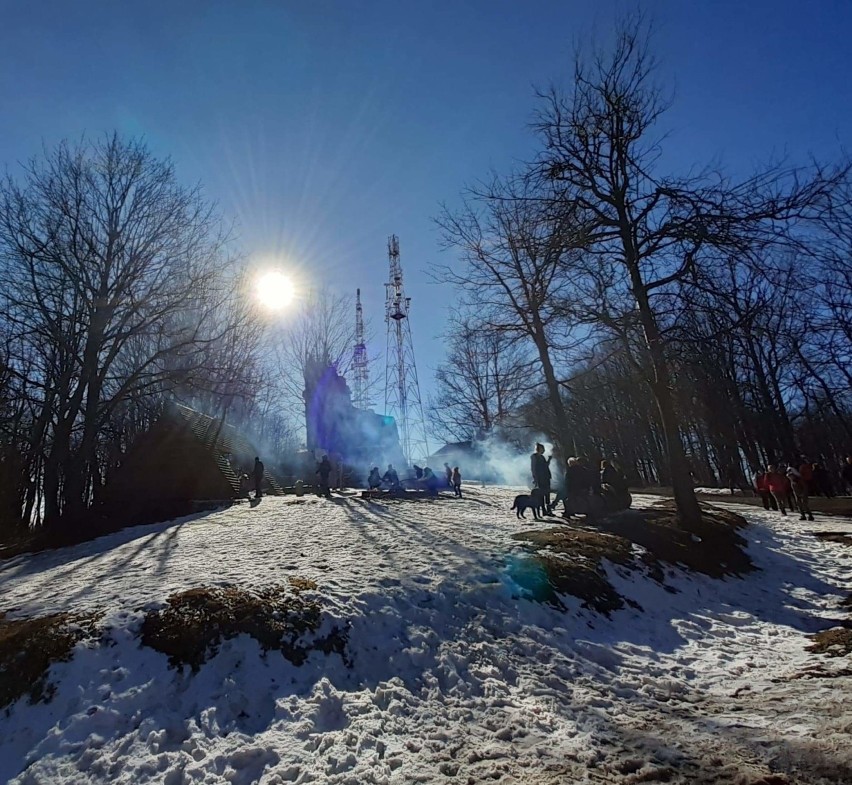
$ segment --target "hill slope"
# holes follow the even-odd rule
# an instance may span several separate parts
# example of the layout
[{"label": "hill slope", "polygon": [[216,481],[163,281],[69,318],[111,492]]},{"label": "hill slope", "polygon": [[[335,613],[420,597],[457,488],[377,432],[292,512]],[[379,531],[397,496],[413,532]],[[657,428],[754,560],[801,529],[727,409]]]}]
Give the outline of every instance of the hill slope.
[{"label": "hill slope", "polygon": [[[852,548],[809,532],[852,529],[849,522],[819,516],[815,525],[741,509],[751,525],[741,532],[756,570],[742,577],[713,578],[668,565],[656,576],[628,564],[605,563],[605,577],[627,603],[609,616],[584,607],[580,599],[561,595],[557,604],[530,600],[528,550],[511,536],[523,528],[510,511],[512,489],[470,489],[463,500],[375,503],[355,498],[276,498],[165,524],[130,529],[80,546],[0,561],[5,621],[50,614],[89,619],[98,632],[79,632],[69,660],[52,665],[44,686],[50,701],[31,704],[25,695],[0,715],[0,783],[302,783],[519,782],[838,783],[852,781],[851,720],[842,698],[852,685],[848,659],[811,654],[809,634],[842,623],[849,615],[840,607],[852,581]],[[192,671],[140,641],[143,622],[165,608],[167,599],[198,587],[214,588],[204,598],[250,597],[230,607],[229,626]],[[264,596],[280,627],[297,603],[308,619],[290,641],[304,656],[275,650],[246,618]]]}]

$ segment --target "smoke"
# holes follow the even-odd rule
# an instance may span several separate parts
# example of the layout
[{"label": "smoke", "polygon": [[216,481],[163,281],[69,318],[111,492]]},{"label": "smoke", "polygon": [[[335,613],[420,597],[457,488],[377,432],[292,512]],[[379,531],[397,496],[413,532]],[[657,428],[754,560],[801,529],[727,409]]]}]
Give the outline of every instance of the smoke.
[{"label": "smoke", "polygon": [[[503,435],[494,435],[473,444],[474,454],[467,456],[463,459],[466,465],[462,468],[463,476],[484,482],[526,488],[532,487],[530,456],[534,450],[537,441],[545,445],[545,456],[550,456],[553,452],[553,444],[542,435],[532,436],[527,432],[524,436],[524,443],[522,447],[515,441],[508,441]],[[558,472],[555,460],[550,466],[555,479]]]}]

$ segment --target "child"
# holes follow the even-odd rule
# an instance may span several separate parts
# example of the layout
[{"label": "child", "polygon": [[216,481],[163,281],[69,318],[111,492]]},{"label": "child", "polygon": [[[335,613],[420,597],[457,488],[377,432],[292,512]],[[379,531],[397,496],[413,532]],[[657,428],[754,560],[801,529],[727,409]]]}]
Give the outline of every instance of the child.
[{"label": "child", "polygon": [[452,472],[451,478],[452,480],[452,484],[455,494],[455,496],[461,498],[462,495],[461,490],[461,477],[459,467],[455,467]]}]

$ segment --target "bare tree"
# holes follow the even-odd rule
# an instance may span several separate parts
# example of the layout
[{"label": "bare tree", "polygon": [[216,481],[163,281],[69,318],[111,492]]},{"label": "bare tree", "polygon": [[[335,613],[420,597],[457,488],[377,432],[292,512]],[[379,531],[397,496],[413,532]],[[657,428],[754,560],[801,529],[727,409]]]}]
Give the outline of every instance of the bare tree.
[{"label": "bare tree", "polygon": [[220,368],[210,368],[211,352],[220,350],[235,324],[224,316],[237,293],[220,220],[199,189],[179,186],[171,162],[156,160],[143,144],[113,135],[97,142],[65,143],[26,165],[22,184],[9,177],[0,185],[0,265],[7,284],[3,294],[7,325],[25,345],[30,364],[24,368],[24,353],[14,365],[35,398],[33,433],[39,449],[38,466],[46,523],[53,526],[63,514],[74,519],[88,506],[101,481],[97,451],[100,431],[123,403],[136,396],[160,395],[179,386],[188,387],[214,376]]},{"label": "bare tree", "polygon": [[[570,283],[564,274],[566,257],[572,254],[582,235],[570,210],[549,210],[540,190],[532,188],[528,177],[495,178],[486,187],[469,189],[463,209],[455,213],[445,209],[438,220],[446,245],[461,252],[462,266],[438,266],[435,277],[461,288],[465,294],[465,307],[476,314],[484,329],[493,334],[502,334],[512,341],[523,337],[534,345],[555,427],[554,438],[565,455],[571,441],[557,367],[560,358],[581,344],[573,335],[562,304]],[[530,383],[530,390],[541,382]]]},{"label": "bare tree", "polygon": [[448,358],[437,367],[435,374],[437,393],[431,404],[433,429],[438,436],[448,441],[461,438],[469,440],[484,436],[499,427],[529,393],[528,375],[531,363],[528,353],[512,337],[479,324],[469,317],[457,315],[451,320],[444,338]]},{"label": "bare tree", "polygon": [[337,293],[329,289],[309,291],[290,320],[269,335],[276,368],[281,387],[284,409],[294,416],[307,416],[304,395],[307,381],[306,373],[313,362],[326,366],[333,366],[342,376],[347,372],[355,343],[354,303],[352,297]]},{"label": "bare tree", "polygon": [[544,188],[553,188],[574,221],[581,215],[585,226],[584,255],[572,257],[572,275],[600,298],[594,303],[584,298],[581,287],[572,295],[592,312],[591,319],[617,332],[637,324],[641,329],[649,362],[647,379],[659,408],[674,493],[681,521],[689,527],[701,520],[681,440],[666,327],[690,306],[687,296],[697,284],[696,273],[722,250],[747,254],[774,244],[795,242],[790,233],[795,222],[818,215],[845,174],[845,166],[828,172],[816,168],[810,172],[772,166],[739,184],[709,170],[684,177],[657,175],[662,140],[653,132],[668,104],[653,81],[654,63],[648,49],[648,38],[641,20],[630,20],[620,28],[612,52],[576,59],[572,87],[566,94],[555,88],[541,95],[542,105],[535,123],[545,146],[537,167]]}]

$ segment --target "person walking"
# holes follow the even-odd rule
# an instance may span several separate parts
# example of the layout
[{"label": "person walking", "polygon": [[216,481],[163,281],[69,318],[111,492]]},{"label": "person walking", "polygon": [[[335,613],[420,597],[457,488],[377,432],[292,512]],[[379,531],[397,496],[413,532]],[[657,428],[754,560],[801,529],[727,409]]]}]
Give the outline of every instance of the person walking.
[{"label": "person walking", "polygon": [[753,486],[756,493],[761,499],[765,510],[777,510],[777,505],[774,498],[771,493],[768,484],[766,473],[760,470],[756,470],[753,476]]},{"label": "person walking", "polygon": [[801,473],[792,467],[789,467],[787,471],[787,477],[790,482],[797,504],[800,514],[800,520],[805,520],[807,515],[808,521],[813,521],[814,517],[809,505],[809,494],[808,485]]},{"label": "person walking", "polygon": [[319,485],[320,495],[322,495],[326,498],[331,498],[331,494],[329,482],[329,478],[332,470],[332,466],[327,455],[323,455],[316,472],[319,478]]},{"label": "person walking", "polygon": [[462,498],[461,485],[462,480],[460,472],[459,467],[455,467],[452,471],[451,477],[452,485],[456,497]]},{"label": "person walking", "polygon": [[815,487],[813,473],[813,464],[805,457],[802,458],[798,467],[798,472],[808,491],[809,495],[813,495],[815,492]]},{"label": "person walking", "polygon": [[262,486],[265,469],[263,462],[256,456],[254,460],[253,476],[255,488],[255,498],[258,499],[262,498]]},{"label": "person walking", "polygon": [[551,489],[551,476],[550,463],[552,456],[545,458],[544,453],[545,449],[544,445],[536,442],[535,451],[531,456],[531,471],[534,488],[540,489],[544,498],[545,512],[549,515],[553,515],[552,510],[550,497]]},{"label": "person walking", "polygon": [[774,499],[778,509],[784,517],[786,515],[786,502],[788,490],[788,483],[786,477],[778,472],[775,465],[769,465],[765,476],[767,488]]}]

